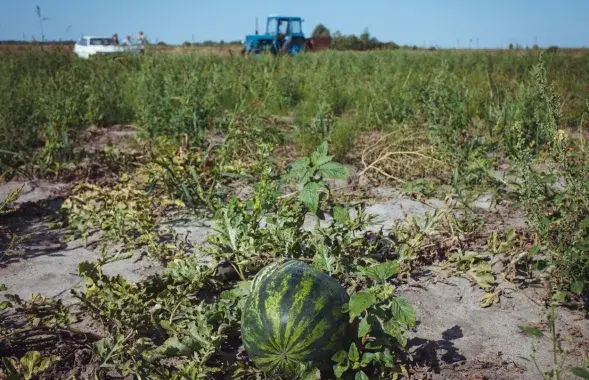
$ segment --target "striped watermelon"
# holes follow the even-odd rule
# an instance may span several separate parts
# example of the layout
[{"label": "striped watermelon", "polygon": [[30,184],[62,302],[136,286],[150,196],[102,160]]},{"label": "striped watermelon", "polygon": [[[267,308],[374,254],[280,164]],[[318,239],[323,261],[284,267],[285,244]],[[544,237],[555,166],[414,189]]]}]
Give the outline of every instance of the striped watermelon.
[{"label": "striped watermelon", "polygon": [[273,263],[263,268],[253,279],[250,294],[243,308],[241,325],[244,348],[258,368],[268,373],[291,374],[298,363],[314,362],[318,367],[331,366],[331,358],[336,351],[347,346],[348,320],[347,315],[341,311],[342,306],[350,300],[346,290],[333,278],[297,260],[291,260],[281,263]]}]

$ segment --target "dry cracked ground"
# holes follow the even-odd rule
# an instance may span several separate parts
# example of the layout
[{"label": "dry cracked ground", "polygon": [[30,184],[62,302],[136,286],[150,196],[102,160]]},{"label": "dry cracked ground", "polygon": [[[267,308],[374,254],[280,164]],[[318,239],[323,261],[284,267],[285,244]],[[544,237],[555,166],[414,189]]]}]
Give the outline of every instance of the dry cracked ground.
[{"label": "dry cracked ground", "polygon": [[[531,350],[530,339],[522,334],[518,326],[531,323],[541,327],[546,321],[546,311],[542,304],[543,288],[517,289],[507,282],[499,285],[503,289],[499,303],[483,309],[478,303],[484,292],[464,277],[445,277],[432,270],[424,270],[416,279],[401,287],[400,292],[416,309],[418,325],[409,335],[409,355],[414,365],[412,379],[538,379],[540,375],[532,362],[528,360]],[[9,226],[14,230],[31,236],[20,246],[18,255],[6,257],[0,262],[0,282],[5,284],[11,293],[24,297],[37,293],[44,296],[57,297],[73,302],[69,289],[83,286],[82,281],[77,275],[77,263],[98,258],[101,253],[94,248],[100,237],[93,236],[85,247],[80,240],[64,242],[64,231],[54,227],[56,212],[68,193],[70,186],[42,181],[12,182],[0,184],[0,200],[15,188],[24,185],[22,195],[18,201],[20,212],[1,216],[0,224]],[[394,221],[404,219],[409,215],[423,216],[426,211],[442,206],[443,202],[435,199],[423,202],[407,198],[396,190],[379,188],[373,191],[374,200],[369,203],[367,212],[378,215],[378,224],[372,228],[390,228]],[[560,307],[558,323],[560,337],[578,349],[589,345],[589,323],[582,315]],[[109,274],[120,274],[131,281],[137,281],[163,270],[161,264],[146,257],[135,257],[107,264],[104,269]],[[179,233],[187,233],[194,242],[202,242],[210,231],[211,222],[202,220],[185,220],[174,225]],[[535,340],[536,358],[541,369],[548,369],[552,363],[551,340],[546,335]],[[513,216],[504,221],[505,225],[522,225],[521,217]],[[476,205],[484,211],[491,212],[489,203],[483,200]],[[315,222],[309,218],[309,227]]]}]

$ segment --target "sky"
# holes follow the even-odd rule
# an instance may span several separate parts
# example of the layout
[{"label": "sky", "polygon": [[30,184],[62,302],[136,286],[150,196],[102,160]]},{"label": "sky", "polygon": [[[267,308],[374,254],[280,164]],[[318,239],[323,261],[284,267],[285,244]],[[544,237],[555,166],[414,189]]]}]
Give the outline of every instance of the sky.
[{"label": "sky", "polygon": [[[0,40],[40,39],[42,26],[46,40],[72,40],[84,35],[110,36],[116,32],[120,38],[126,35],[136,36],[138,31],[142,30],[150,41],[163,41],[170,44],[179,44],[185,41],[223,40],[228,41],[241,40],[247,35],[255,32],[255,17],[259,18],[260,32],[268,14],[299,16],[304,19],[303,30],[309,37],[316,24],[323,23],[332,32],[339,31],[344,34],[360,34],[366,29],[381,41],[393,41],[401,45],[434,46],[445,48],[496,48],[507,47],[510,43],[531,46],[536,43],[543,48],[553,45],[564,47],[589,47],[589,0],[461,0],[365,0],[361,1],[343,0],[300,0],[296,1],[244,0],[88,0],[0,0]],[[41,16],[49,18],[40,24],[35,10],[37,5],[41,8]]]}]

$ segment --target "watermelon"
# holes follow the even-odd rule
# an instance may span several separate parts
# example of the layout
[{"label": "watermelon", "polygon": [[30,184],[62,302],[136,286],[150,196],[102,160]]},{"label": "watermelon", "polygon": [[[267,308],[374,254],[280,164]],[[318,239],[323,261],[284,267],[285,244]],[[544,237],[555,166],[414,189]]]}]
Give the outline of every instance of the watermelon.
[{"label": "watermelon", "polygon": [[271,264],[263,268],[253,279],[249,295],[242,310],[241,330],[244,348],[255,365],[264,372],[276,374],[293,374],[299,363],[312,363],[320,368],[332,366],[331,358],[338,350],[347,348],[349,332],[348,315],[342,311],[342,306],[350,300],[345,289],[333,278],[298,260],[289,260],[285,262]]}]

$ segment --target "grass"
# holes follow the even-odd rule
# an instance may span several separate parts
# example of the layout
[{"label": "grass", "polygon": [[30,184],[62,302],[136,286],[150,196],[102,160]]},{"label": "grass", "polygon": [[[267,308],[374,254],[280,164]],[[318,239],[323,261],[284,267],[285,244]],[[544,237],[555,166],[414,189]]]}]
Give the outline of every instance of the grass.
[{"label": "grass", "polygon": [[[399,50],[384,52],[324,52],[288,58],[217,56],[194,53],[112,58],[85,61],[57,53],[2,54],[0,88],[0,176],[55,177],[86,160],[108,160],[107,167],[117,166],[115,182],[78,184],[62,207],[63,220],[72,237],[84,240],[95,230],[104,231],[103,258],[79,264],[86,288],[72,292],[81,302],[80,310],[72,310],[56,301],[36,297],[30,304],[12,295],[1,307],[23,311],[35,325],[30,330],[12,329],[7,316],[0,315],[0,346],[16,344],[23,334],[41,329],[58,335],[78,318],[91,318],[110,331],[93,345],[94,358],[83,367],[99,378],[107,376],[104,368],[113,366],[120,375],[140,374],[142,378],[221,378],[231,373],[246,377],[264,377],[239,351],[239,317],[247,282],[265,265],[288,258],[298,258],[337,278],[358,303],[347,312],[359,325],[357,342],[338,355],[332,371],[360,378],[387,378],[406,374],[408,363],[403,361],[404,330],[416,324],[410,304],[394,295],[394,286],[412,276],[415,269],[440,259],[445,272],[465,274],[487,294],[481,302],[486,308],[499,300],[498,280],[489,259],[499,253],[515,272],[523,271],[549,290],[547,303],[582,307],[589,288],[589,204],[589,159],[584,136],[588,123],[589,55],[561,50],[540,56],[537,51],[472,52]],[[425,217],[395,224],[389,234],[380,233],[370,241],[359,234],[371,221],[361,206],[333,191],[331,179],[345,180],[346,169],[330,160],[355,165],[349,188],[363,181],[398,186],[417,199],[434,195],[446,198],[446,209]],[[106,128],[114,124],[130,124],[139,132],[141,151],[117,156],[104,152],[97,157],[79,148],[90,125]],[[526,215],[526,233],[485,233],[486,221],[470,208],[474,198],[487,193]],[[136,284],[102,274],[102,265],[138,250],[163,262],[166,272]],[[194,247],[163,224],[175,212],[206,215],[215,221],[217,234],[209,236],[208,245]],[[44,361],[35,353],[3,361],[6,373],[45,372],[49,377],[65,376],[55,356]],[[302,226],[307,213],[334,215],[329,227],[307,231]],[[298,369],[308,379],[330,374],[304,365]],[[219,267],[233,268],[234,277],[218,276]],[[204,254],[212,259],[210,268],[195,263]],[[471,250],[479,239],[489,242],[479,253]],[[556,349],[554,379],[561,374]],[[500,168],[509,174],[506,180],[493,174]],[[239,188],[250,188],[249,195],[237,197]],[[266,215],[273,215],[263,228],[259,222]],[[376,339],[385,343],[379,346],[366,343]],[[80,348],[73,344],[67,358]]]}]

